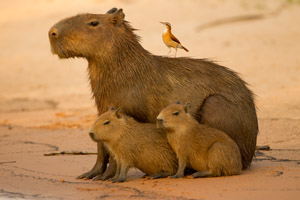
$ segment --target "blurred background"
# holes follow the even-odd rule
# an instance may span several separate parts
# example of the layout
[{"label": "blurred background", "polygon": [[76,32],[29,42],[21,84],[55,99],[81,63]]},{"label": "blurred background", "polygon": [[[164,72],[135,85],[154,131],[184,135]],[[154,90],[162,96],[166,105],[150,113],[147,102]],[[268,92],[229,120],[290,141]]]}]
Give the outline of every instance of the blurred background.
[{"label": "blurred background", "polygon": [[[119,0],[115,1],[101,0],[61,0],[12,0],[0,2],[0,124],[33,125],[38,121],[42,121],[47,124],[51,116],[64,117],[72,110],[74,116],[83,111],[89,113],[89,117],[96,114],[96,109],[91,96],[87,73],[87,62],[83,59],[76,59],[60,60],[56,55],[52,55],[47,34],[50,27],[60,20],[81,13],[104,13],[112,7],[123,8],[127,20],[137,29],[136,34],[142,37],[142,46],[153,54],[160,55],[166,55],[168,51],[162,40],[161,35],[164,28],[160,21],[166,21],[172,24],[172,31],[190,52],[179,50],[176,56],[186,56],[196,58],[208,58],[239,73],[243,79],[247,81],[251,90],[256,94],[256,102],[258,109],[258,116],[261,120],[283,118],[300,119],[300,0],[185,0],[167,0],[163,1],[153,0]],[[175,55],[173,50],[170,56]]]},{"label": "blurred background", "polygon": [[[0,199],[14,198],[21,199],[139,199],[233,199],[287,199],[299,199],[300,129],[300,0],[117,0],[113,1],[105,0],[0,0]],[[200,180],[183,179],[179,180],[164,179],[160,181],[139,179],[142,175],[133,170],[129,176],[131,180],[123,185],[112,185],[106,182],[83,181],[75,180],[76,176],[91,169],[96,159],[96,155],[82,156],[63,156],[47,157],[42,154],[63,151],[96,152],[96,144],[88,136],[88,131],[96,118],[97,112],[90,90],[87,71],[87,61],[79,58],[61,60],[51,53],[47,31],[60,20],[81,13],[96,13],[103,14],[113,7],[123,8],[127,20],[137,29],[136,34],[141,36],[141,45],[153,54],[165,56],[169,50],[162,41],[163,26],[160,21],[172,23],[172,32],[190,52],[179,49],[176,55],[197,58],[208,58],[239,73],[256,95],[256,100],[259,129],[257,145],[270,145],[271,151],[257,152],[251,167],[240,176],[234,176],[230,178],[211,178]],[[169,56],[175,56],[173,50]]]}]

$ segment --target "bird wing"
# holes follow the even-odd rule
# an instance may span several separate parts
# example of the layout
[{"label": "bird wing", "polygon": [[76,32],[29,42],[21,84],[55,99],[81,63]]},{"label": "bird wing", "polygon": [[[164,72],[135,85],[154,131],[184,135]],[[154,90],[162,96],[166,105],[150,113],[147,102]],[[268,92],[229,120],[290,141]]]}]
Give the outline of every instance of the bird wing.
[{"label": "bird wing", "polygon": [[170,36],[172,40],[180,44],[181,44],[179,40],[171,33],[170,32]]}]

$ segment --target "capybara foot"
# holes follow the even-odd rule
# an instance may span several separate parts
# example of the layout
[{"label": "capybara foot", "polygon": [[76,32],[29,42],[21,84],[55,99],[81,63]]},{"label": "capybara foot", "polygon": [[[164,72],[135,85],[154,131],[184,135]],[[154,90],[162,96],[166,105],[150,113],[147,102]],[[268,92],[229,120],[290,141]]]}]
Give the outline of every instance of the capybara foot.
[{"label": "capybara foot", "polygon": [[193,178],[204,177],[206,177],[211,176],[211,172],[209,171],[199,171],[201,172],[196,172],[191,175]]},{"label": "capybara foot", "polygon": [[98,157],[96,163],[94,166],[90,171],[83,174],[77,177],[77,179],[91,179],[97,176],[102,175],[104,171],[106,168],[106,162],[104,161],[100,162]]},{"label": "capybara foot", "polygon": [[102,175],[101,171],[96,169],[92,169],[92,170],[81,175],[76,178],[79,179],[91,179],[97,176]]},{"label": "capybara foot", "polygon": [[115,182],[122,183],[120,182],[125,182],[127,180],[124,178],[120,178]]},{"label": "capybara foot", "polygon": [[92,179],[93,181],[100,180],[104,180],[102,179],[103,175],[104,174],[99,174],[101,175],[98,175],[92,178],[94,179]]},{"label": "capybara foot", "polygon": [[154,174],[148,177],[151,179],[153,179],[164,178],[170,176],[170,173],[157,173],[155,174]]},{"label": "capybara foot", "polygon": [[104,181],[109,179],[115,176],[116,172],[116,170],[111,168],[112,167],[108,167],[101,177],[101,181],[102,179]]},{"label": "capybara foot", "polygon": [[173,176],[170,177],[175,179],[176,178],[183,178],[185,176],[182,174],[176,174]]},{"label": "capybara foot", "polygon": [[100,177],[102,178],[100,179],[104,181],[109,179],[113,177],[115,175],[109,174],[104,174]]},{"label": "capybara foot", "polygon": [[117,177],[114,177],[110,179],[112,183],[116,183],[118,179]]},{"label": "capybara foot", "polygon": [[125,179],[123,178],[112,178],[111,181],[113,183],[118,183],[125,182],[126,181],[126,177]]}]

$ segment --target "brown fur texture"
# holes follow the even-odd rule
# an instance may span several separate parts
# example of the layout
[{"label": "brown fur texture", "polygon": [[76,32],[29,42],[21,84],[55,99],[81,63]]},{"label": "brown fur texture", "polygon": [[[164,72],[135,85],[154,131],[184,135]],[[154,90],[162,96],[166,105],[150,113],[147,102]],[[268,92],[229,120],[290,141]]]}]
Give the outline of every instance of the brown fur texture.
[{"label": "brown fur texture", "polygon": [[[176,58],[152,55],[140,45],[138,36],[134,34],[134,30],[124,18],[124,14],[121,9],[113,9],[105,14],[82,14],[62,20],[56,24],[50,29],[49,34],[52,52],[61,58],[82,57],[87,59],[89,75],[92,93],[96,103],[99,115],[105,112],[112,105],[122,108],[126,114],[141,122],[155,123],[157,115],[166,106],[178,100],[182,102],[189,102],[194,106],[190,112],[197,121],[223,131],[231,137],[238,145],[241,151],[243,167],[245,169],[249,167],[255,150],[258,127],[256,112],[252,93],[247,87],[245,82],[234,72],[227,68],[204,59]],[[97,162],[90,172],[83,174],[80,178],[90,178],[102,173],[106,165],[105,150],[99,142]]]},{"label": "brown fur texture", "polygon": [[212,176],[227,176],[240,174],[242,169],[241,157],[239,149],[235,142],[223,132],[213,128],[200,124],[189,114],[190,104],[186,104],[185,106],[178,104],[171,104],[162,110],[157,119],[158,126],[161,126],[167,130],[167,138],[172,148],[176,153],[178,159],[179,167],[177,172],[174,178],[183,177],[185,168],[190,167],[197,171],[199,171],[191,175],[195,177]]},{"label": "brown fur texture", "polygon": [[156,128],[156,124],[144,123],[139,123],[132,118],[124,114],[124,112],[120,109],[115,110],[110,110],[100,116],[93,126],[90,131],[90,135],[93,140],[97,142],[103,142],[116,161],[117,165],[117,171],[113,179],[113,182],[122,182],[126,180],[127,171],[131,167],[136,167],[151,177],[156,178],[164,177],[175,174],[177,167],[177,160],[174,152],[168,143],[164,130]]}]

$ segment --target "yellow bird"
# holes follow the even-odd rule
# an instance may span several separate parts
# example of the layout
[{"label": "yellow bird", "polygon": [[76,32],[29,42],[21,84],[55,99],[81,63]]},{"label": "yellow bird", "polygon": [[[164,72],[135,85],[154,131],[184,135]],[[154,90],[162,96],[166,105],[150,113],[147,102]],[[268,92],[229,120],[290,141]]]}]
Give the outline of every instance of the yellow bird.
[{"label": "yellow bird", "polygon": [[171,29],[171,24],[167,22],[159,22],[165,25],[165,29],[162,36],[163,40],[165,44],[169,49],[168,56],[171,51],[171,47],[175,49],[175,56],[176,58],[177,48],[179,48],[183,49],[187,52],[189,52],[189,50],[185,48],[185,47],[181,45],[180,41],[172,34]]}]

